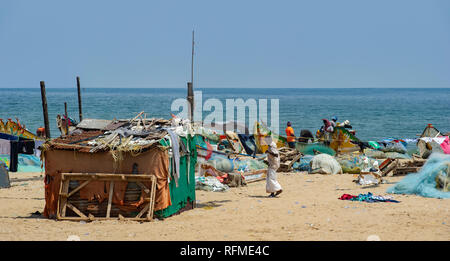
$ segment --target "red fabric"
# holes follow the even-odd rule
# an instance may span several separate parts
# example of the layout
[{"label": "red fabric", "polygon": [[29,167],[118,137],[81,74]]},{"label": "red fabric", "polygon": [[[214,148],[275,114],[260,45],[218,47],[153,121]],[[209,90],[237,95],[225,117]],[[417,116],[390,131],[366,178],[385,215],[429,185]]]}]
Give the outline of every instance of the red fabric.
[{"label": "red fabric", "polygon": [[449,136],[447,136],[443,143],[440,144],[440,145],[443,150],[445,154],[450,154],[450,143]]},{"label": "red fabric", "polygon": [[224,183],[224,181],[228,176],[228,174],[221,176],[216,176],[217,179],[222,183]]},{"label": "red fabric", "polygon": [[344,194],[338,199],[343,200],[351,200],[352,198],[356,198],[357,196],[352,195],[348,194]]},{"label": "red fabric", "polygon": [[212,149],[213,151],[212,147],[209,142],[205,141],[205,142],[207,146],[207,155],[205,156],[205,160],[209,160],[211,158],[212,154]]}]

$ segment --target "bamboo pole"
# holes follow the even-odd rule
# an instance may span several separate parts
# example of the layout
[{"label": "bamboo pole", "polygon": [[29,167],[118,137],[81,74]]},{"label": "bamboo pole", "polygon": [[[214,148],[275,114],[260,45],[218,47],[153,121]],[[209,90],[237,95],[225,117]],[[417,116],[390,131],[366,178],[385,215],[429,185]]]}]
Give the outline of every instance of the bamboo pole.
[{"label": "bamboo pole", "polygon": [[80,80],[79,76],[76,77],[77,83],[78,99],[79,115],[80,123],[82,120],[82,106],[81,95]]},{"label": "bamboo pole", "polygon": [[50,129],[48,115],[48,111],[46,95],[45,87],[45,83],[44,81],[40,81],[41,94],[43,111],[44,120],[45,130],[45,135],[47,139],[50,139]]},{"label": "bamboo pole", "polygon": [[65,121],[66,131],[65,135],[68,135],[69,133],[69,126],[68,117],[67,106],[67,102],[64,102],[65,112]]}]

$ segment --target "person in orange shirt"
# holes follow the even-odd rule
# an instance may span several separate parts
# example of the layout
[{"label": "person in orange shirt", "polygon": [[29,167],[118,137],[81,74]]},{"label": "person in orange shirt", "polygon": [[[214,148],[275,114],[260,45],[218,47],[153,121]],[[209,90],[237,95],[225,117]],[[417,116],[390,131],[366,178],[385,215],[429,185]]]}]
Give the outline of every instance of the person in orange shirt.
[{"label": "person in orange shirt", "polygon": [[291,127],[291,123],[289,120],[287,123],[287,128],[285,130],[287,137],[288,146],[291,148],[295,148],[295,136],[293,128]]}]

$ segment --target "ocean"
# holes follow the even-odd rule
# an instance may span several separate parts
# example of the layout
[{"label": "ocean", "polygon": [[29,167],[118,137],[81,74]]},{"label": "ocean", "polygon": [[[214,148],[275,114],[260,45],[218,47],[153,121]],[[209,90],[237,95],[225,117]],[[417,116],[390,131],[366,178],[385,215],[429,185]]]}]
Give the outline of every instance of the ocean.
[{"label": "ocean", "polygon": [[[314,133],[322,124],[322,119],[337,116],[339,122],[349,120],[359,139],[364,140],[381,140],[387,138],[416,138],[428,124],[432,124],[443,133],[450,131],[450,89],[429,89],[405,88],[399,89],[373,88],[326,89],[282,88],[260,89],[256,88],[238,89],[230,88],[226,89],[209,88],[195,90],[202,92],[203,103],[208,99],[217,99],[223,102],[223,107],[225,111],[225,100],[242,98],[245,102],[249,99],[268,99],[267,107],[270,115],[270,99],[278,99],[279,105],[279,132],[284,135],[284,130],[287,121],[291,121],[296,134],[299,134],[301,129],[307,129]],[[132,118],[142,111],[146,113],[148,118],[163,118],[170,119],[172,112],[177,115],[178,111],[171,111],[171,106],[175,99],[186,98],[187,90],[183,88],[158,89],[156,88],[140,89],[120,88],[82,88],[83,118],[112,119]],[[37,128],[44,125],[40,88],[18,88],[14,89],[2,88],[0,92],[2,99],[0,106],[0,117],[5,121],[9,118],[13,119],[17,118],[34,134]],[[51,137],[56,137],[60,135],[56,122],[56,114],[64,114],[64,102],[68,103],[68,113],[70,117],[78,121],[78,100],[76,88],[47,88],[46,92],[51,130]],[[211,112],[203,111],[203,118]],[[271,126],[269,117],[268,125]],[[224,122],[226,119],[224,110]]]}]

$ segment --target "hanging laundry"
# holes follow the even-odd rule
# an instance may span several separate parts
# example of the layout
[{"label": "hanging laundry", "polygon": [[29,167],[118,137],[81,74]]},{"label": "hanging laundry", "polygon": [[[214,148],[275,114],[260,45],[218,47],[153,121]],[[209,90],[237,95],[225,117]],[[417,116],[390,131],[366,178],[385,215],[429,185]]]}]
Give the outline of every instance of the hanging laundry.
[{"label": "hanging laundry", "polygon": [[19,150],[18,150],[20,154],[23,154],[34,155],[35,145],[35,144],[34,140],[19,140]]},{"label": "hanging laundry", "polygon": [[440,144],[441,148],[442,148],[445,154],[450,154],[450,141],[449,136],[446,136],[445,140]]},{"label": "hanging laundry", "polygon": [[42,151],[38,148],[46,141],[40,140],[35,140],[34,153],[34,155],[38,157],[39,158],[40,158],[41,152]]},{"label": "hanging laundry", "polygon": [[10,140],[2,139],[0,139],[0,155],[10,155]]},{"label": "hanging laundry", "polygon": [[443,143],[446,139],[446,137],[444,136],[442,137],[435,137],[433,138],[429,137],[425,137],[419,138],[422,140],[426,142],[431,142],[433,141],[439,144]]},{"label": "hanging laundry", "polygon": [[206,141],[205,142],[207,146],[207,155],[205,156],[205,160],[209,160],[211,158],[213,151],[213,149],[210,143]]},{"label": "hanging laundry", "polygon": [[10,160],[9,171],[12,172],[17,172],[18,166],[18,154],[27,154],[31,155],[34,154],[34,150],[35,144],[33,140],[20,140],[22,141],[11,140],[10,143],[11,147],[10,148]]},{"label": "hanging laundry", "polygon": [[10,154],[10,158],[9,171],[12,172],[17,172],[18,165],[18,161],[19,147],[18,141],[10,141],[11,143]]},{"label": "hanging laundry", "polygon": [[176,187],[178,187],[178,181],[180,177],[180,172],[179,168],[180,162],[180,153],[178,137],[171,129],[165,128],[165,130],[169,133],[171,141],[173,155],[174,165],[175,165],[173,169],[173,175],[175,179]]}]

